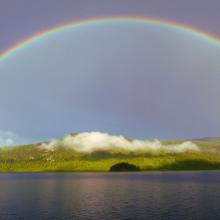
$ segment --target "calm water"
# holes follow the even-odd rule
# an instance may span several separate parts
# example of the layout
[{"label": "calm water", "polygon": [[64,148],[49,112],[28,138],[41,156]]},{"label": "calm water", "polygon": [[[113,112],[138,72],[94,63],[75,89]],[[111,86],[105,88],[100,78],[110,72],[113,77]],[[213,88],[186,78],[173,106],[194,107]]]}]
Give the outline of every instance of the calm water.
[{"label": "calm water", "polygon": [[168,172],[164,173],[160,172],[153,172],[149,173],[110,173],[106,174],[100,173],[80,173],[76,174],[72,173],[14,174],[0,174],[0,219],[23,219],[21,220],[30,219],[51,219],[55,220],[70,219],[98,219],[96,220],[109,219],[113,220],[122,219],[129,219],[133,220],[138,219],[179,219],[201,219],[208,220],[220,219],[220,172]]}]

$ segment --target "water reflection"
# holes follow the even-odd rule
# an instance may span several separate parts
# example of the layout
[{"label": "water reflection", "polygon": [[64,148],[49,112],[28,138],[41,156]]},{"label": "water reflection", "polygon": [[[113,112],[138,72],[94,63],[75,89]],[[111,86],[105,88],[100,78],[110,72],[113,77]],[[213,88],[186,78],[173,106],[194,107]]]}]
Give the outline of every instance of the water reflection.
[{"label": "water reflection", "polygon": [[185,219],[220,219],[220,212],[219,208],[220,200],[220,172],[179,172],[181,173],[170,172],[164,173],[156,172],[150,173],[107,173],[73,173],[15,174],[0,174],[0,211],[2,219],[100,219]]}]

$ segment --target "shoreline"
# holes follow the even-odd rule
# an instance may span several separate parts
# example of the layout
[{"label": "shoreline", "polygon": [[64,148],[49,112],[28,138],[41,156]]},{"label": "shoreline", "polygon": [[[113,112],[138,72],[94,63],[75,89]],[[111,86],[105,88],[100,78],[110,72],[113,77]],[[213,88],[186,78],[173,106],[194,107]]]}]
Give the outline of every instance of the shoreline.
[{"label": "shoreline", "polygon": [[88,173],[105,174],[126,174],[130,174],[147,173],[180,173],[187,172],[185,173],[196,172],[220,172],[220,169],[208,170],[208,169],[206,170],[156,170],[132,171],[117,171],[113,172],[107,171],[0,171],[0,174],[17,174],[15,173],[22,174],[29,174],[27,173],[34,174],[38,174],[36,173],[42,174],[46,173],[50,174],[50,173],[71,174],[84,174]]}]

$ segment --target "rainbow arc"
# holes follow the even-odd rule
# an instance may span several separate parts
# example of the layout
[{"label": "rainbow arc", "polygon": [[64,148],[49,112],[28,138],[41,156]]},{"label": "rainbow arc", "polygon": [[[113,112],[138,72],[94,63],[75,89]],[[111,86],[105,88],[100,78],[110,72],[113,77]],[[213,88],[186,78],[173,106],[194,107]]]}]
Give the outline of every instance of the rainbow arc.
[{"label": "rainbow arc", "polygon": [[134,23],[139,23],[147,26],[151,25],[160,27],[164,27],[169,29],[173,29],[178,31],[182,31],[186,33],[192,34],[194,36],[205,40],[210,43],[217,45],[215,46],[220,46],[220,38],[216,36],[210,34],[197,29],[193,27],[172,21],[162,20],[164,19],[158,19],[146,17],[131,17],[121,16],[117,16],[115,17],[106,17],[87,19],[74,21],[69,23],[62,24],[60,25],[45,31],[35,34],[7,49],[7,50],[0,54],[0,61],[2,61],[6,59],[14,54],[18,51],[23,49],[24,48],[33,44],[36,42],[57,32],[61,32],[65,30],[74,28],[78,28],[89,25],[94,25],[102,23],[107,23],[105,24],[117,22]]}]

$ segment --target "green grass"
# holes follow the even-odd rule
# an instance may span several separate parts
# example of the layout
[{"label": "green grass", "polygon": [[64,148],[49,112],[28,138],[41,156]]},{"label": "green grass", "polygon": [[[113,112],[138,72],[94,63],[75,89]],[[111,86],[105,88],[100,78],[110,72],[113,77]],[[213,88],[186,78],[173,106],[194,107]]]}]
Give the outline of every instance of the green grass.
[{"label": "green grass", "polygon": [[[61,147],[53,151],[49,151],[41,148],[37,145],[25,145],[21,146],[0,148],[0,172],[84,172],[88,171],[99,172],[97,171],[107,172],[112,165],[121,162],[125,162],[139,166],[141,170],[145,171],[164,170],[216,170],[220,169],[220,139],[213,140],[209,139],[207,140],[198,140],[194,142],[200,147],[201,151],[197,152],[176,153],[172,153],[157,151],[158,152],[143,151],[131,152],[123,150],[99,151],[88,154],[78,153],[73,150],[67,149]],[[182,141],[165,141],[164,144],[172,144],[179,143]]]}]

